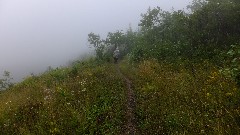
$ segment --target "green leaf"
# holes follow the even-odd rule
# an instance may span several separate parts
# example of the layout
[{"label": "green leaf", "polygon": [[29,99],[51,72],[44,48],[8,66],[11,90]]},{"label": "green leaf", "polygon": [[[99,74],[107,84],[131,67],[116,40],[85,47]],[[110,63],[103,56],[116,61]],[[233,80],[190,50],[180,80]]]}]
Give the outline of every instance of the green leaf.
[{"label": "green leaf", "polygon": [[235,58],[230,62],[235,63],[236,63],[237,59],[238,58]]},{"label": "green leaf", "polygon": [[227,53],[227,54],[232,56],[233,55],[236,53],[232,50],[229,50]]}]

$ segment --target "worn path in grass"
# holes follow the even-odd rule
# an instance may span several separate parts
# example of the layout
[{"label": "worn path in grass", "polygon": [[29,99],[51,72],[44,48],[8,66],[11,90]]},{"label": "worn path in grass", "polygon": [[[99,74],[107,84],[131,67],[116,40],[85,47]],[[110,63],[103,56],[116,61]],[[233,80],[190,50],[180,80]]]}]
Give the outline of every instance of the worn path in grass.
[{"label": "worn path in grass", "polygon": [[135,135],[136,133],[136,125],[135,112],[136,104],[135,100],[135,96],[134,92],[132,88],[132,83],[121,71],[118,64],[116,64],[116,68],[119,75],[125,80],[127,88],[126,93],[126,99],[127,97],[126,104],[125,117],[126,121],[124,125],[124,134],[129,135]]}]

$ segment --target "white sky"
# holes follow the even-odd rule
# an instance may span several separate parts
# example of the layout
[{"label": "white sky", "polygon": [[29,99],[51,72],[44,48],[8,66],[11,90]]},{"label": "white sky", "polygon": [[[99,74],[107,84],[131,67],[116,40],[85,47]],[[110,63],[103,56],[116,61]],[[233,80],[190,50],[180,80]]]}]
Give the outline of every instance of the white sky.
[{"label": "white sky", "polygon": [[73,59],[90,51],[87,41],[87,34],[91,32],[105,36],[109,32],[114,32],[117,30],[126,30],[130,23],[133,28],[137,28],[137,24],[139,23],[141,18],[140,13],[146,13],[149,6],[154,7],[158,6],[165,10],[171,10],[173,6],[175,10],[180,9],[184,9],[192,0],[0,0],[0,75],[5,70],[10,71],[15,79],[17,80],[31,73],[37,73],[46,70],[47,66],[51,66],[55,67],[64,64]]}]

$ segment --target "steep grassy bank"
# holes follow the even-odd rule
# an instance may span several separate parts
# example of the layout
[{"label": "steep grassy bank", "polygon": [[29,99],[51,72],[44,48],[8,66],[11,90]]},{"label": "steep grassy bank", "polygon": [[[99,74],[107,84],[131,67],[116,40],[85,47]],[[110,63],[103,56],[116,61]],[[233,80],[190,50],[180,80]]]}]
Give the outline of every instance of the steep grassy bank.
[{"label": "steep grassy bank", "polygon": [[72,67],[55,69],[45,73],[43,75],[30,77],[21,83],[6,91],[0,93],[0,133],[6,135],[11,134],[119,134],[122,132],[124,103],[125,103],[124,94],[125,85],[121,78],[118,76],[113,64],[97,64],[96,61],[88,61],[86,62],[81,62],[75,63]]},{"label": "steep grassy bank", "polygon": [[159,63],[154,60],[146,60],[142,62],[134,65],[127,64],[127,61],[123,61],[120,67],[131,79],[136,93],[137,106],[137,111],[136,113],[138,121],[138,134],[150,134],[148,135],[157,134],[240,134],[240,109],[239,104],[240,94],[235,83],[221,75],[216,67],[210,63],[206,62],[193,65],[194,70],[184,63],[175,65],[164,63]]}]

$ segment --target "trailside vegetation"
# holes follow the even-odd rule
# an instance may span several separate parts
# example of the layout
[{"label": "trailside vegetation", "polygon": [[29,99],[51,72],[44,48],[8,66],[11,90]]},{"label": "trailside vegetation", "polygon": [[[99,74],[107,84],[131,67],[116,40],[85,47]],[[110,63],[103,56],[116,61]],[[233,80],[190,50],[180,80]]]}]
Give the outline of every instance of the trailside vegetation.
[{"label": "trailside vegetation", "polygon": [[117,74],[113,65],[107,64],[98,64],[92,60],[82,62],[77,62],[70,68],[60,68],[49,71],[40,76],[29,77],[22,82],[7,90],[0,93],[0,133],[5,135],[20,134],[98,134],[121,134],[122,130],[122,123],[124,120],[124,92],[125,86],[122,80]]},{"label": "trailside vegetation", "polygon": [[[88,36],[89,45],[94,47],[96,57],[81,61],[77,61],[68,67],[62,68],[50,69],[41,75],[28,77],[22,82],[11,86],[9,80],[9,72],[5,72],[8,79],[2,80],[2,86],[8,89],[0,92],[0,134],[13,134],[123,134],[126,121],[126,91],[127,87],[122,76],[117,72],[116,65],[120,68],[121,72],[131,80],[132,89],[135,93],[136,100],[134,113],[136,121],[136,134],[240,134],[240,62],[239,58],[240,52],[240,0],[194,0],[185,10],[164,11],[159,7],[149,8],[146,13],[142,14],[138,30],[134,30],[130,27],[125,31],[119,30],[108,33],[106,38],[102,40],[101,36],[92,32]],[[117,65],[113,64],[112,54],[116,47],[120,48],[121,60]]]}]

